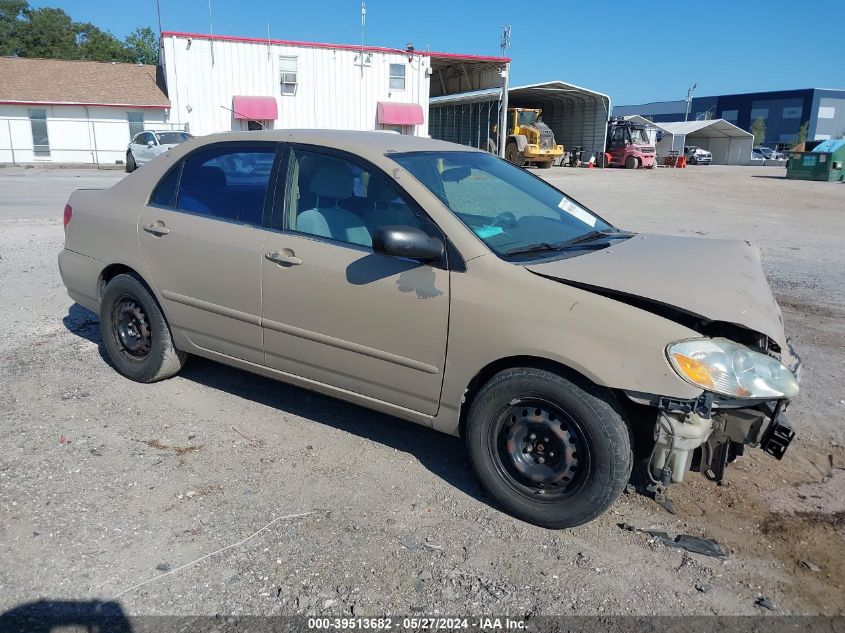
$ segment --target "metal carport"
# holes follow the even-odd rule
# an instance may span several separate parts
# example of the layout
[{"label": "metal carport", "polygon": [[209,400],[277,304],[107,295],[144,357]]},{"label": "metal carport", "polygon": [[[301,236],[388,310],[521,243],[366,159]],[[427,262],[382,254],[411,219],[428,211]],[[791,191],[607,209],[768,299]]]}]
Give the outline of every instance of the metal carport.
[{"label": "metal carport", "polygon": [[665,122],[651,123],[664,132],[662,140],[657,143],[657,154],[659,160],[674,150],[682,154],[684,146],[694,145],[711,152],[713,164],[736,165],[745,165],[750,164],[753,142],[753,135],[723,119],[713,119],[682,122]]},{"label": "metal carport", "polygon": [[[510,88],[508,92],[508,107],[543,108],[543,120],[554,132],[556,141],[568,150],[578,146],[582,147],[584,160],[604,150],[608,116],[611,106],[609,96],[575,85],[560,81],[542,83]],[[492,135],[492,125],[497,122],[501,90],[495,88],[433,97],[429,101],[429,133],[434,138],[465,144],[484,149],[490,149],[489,139]]]}]

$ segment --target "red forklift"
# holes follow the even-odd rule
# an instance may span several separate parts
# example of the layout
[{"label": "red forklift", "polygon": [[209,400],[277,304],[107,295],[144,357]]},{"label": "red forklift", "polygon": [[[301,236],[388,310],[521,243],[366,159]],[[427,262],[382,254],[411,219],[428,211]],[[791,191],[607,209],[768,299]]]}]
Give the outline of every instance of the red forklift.
[{"label": "red forklift", "polygon": [[632,169],[640,168],[653,169],[656,164],[656,148],[650,141],[644,124],[625,120],[623,117],[612,117],[608,123],[605,153],[599,156],[600,166],[614,166]]}]

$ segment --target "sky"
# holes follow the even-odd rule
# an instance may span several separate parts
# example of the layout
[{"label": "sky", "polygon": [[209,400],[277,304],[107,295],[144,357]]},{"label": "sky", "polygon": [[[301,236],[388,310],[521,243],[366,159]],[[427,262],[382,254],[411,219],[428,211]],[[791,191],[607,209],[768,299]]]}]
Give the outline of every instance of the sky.
[{"label": "sky", "polygon": [[[688,87],[697,82],[696,96],[817,87],[845,89],[845,63],[833,53],[841,54],[842,0],[712,0],[708,2],[635,2],[552,0],[546,2],[434,0],[419,2],[388,0],[367,0],[366,44],[402,48],[411,41],[418,50],[498,55],[502,24],[511,24],[511,86],[559,79],[610,95],[616,106],[685,98]],[[357,44],[361,37],[361,0],[211,0],[214,34],[266,37],[269,21],[271,38]],[[106,2],[94,0],[30,0],[31,6],[61,6],[74,20],[90,22],[123,37],[140,25],[157,29],[156,1]],[[209,0],[160,0],[163,30],[209,33]]]}]

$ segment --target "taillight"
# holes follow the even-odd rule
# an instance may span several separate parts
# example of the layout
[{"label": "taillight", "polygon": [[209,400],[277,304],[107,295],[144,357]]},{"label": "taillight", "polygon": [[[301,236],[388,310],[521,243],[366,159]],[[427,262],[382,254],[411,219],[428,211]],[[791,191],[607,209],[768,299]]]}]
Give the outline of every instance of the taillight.
[{"label": "taillight", "polygon": [[72,211],[73,213],[72,207],[67,203],[64,208],[63,221],[64,226],[67,226],[70,221],[72,217]]}]

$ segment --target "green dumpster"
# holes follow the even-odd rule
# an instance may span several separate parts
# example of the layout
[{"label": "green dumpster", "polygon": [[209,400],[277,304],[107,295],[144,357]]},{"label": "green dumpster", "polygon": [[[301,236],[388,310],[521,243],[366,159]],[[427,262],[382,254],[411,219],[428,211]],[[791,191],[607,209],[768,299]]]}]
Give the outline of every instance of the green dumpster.
[{"label": "green dumpster", "polygon": [[822,142],[811,151],[801,152],[790,152],[788,161],[786,178],[795,179],[826,181],[840,181],[845,180],[845,139],[833,139]]}]

